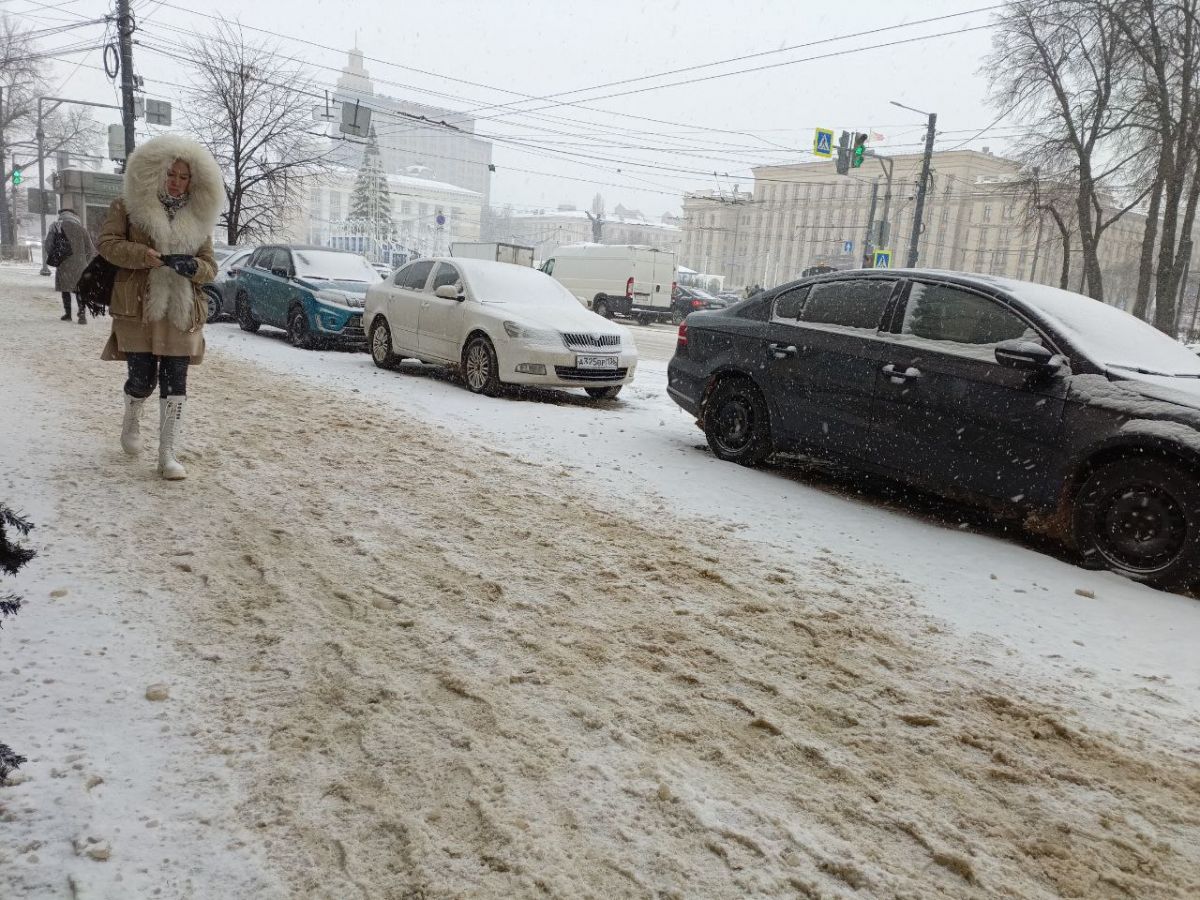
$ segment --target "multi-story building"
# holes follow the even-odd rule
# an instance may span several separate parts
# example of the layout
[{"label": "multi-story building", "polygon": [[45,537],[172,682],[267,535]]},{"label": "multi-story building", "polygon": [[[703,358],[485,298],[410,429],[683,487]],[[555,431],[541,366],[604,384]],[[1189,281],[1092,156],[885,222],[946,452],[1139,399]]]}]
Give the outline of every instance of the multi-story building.
[{"label": "multi-story building", "polygon": [[[447,254],[450,242],[459,241],[479,240],[483,199],[480,194],[451,184],[403,175],[388,175],[394,241],[406,256]],[[357,176],[354,170],[340,169],[311,186],[302,204],[296,209],[280,239],[326,246],[339,246],[371,229],[366,223],[355,222],[350,216],[351,200]]]},{"label": "multi-story building", "polygon": [[[753,195],[699,192],[685,196],[682,264],[726,277],[728,285],[779,284],[798,277],[809,266],[861,267],[873,200],[875,221],[888,223],[888,231],[876,248],[893,250],[892,266],[903,266],[907,261],[921,154],[888,156],[892,172],[890,196],[882,162],[873,158],[847,176],[837,175],[833,161],[756,167]],[[1026,216],[1019,164],[984,152],[966,150],[935,153],[918,248],[918,266],[990,273],[1058,285],[1064,251],[1058,233],[1048,218],[1040,223]],[[1133,295],[1144,217],[1131,211],[1104,233],[1101,247],[1107,297],[1123,306]],[[1071,244],[1071,288],[1078,289],[1082,268],[1077,235]]]},{"label": "multi-story building", "polygon": [[[507,214],[497,222],[497,231],[492,238],[534,247],[536,259],[546,259],[560,245],[592,241],[594,236],[592,224],[587,212],[570,205],[563,205],[555,210],[540,210]],[[658,222],[615,213],[604,216],[600,242],[607,244],[629,244],[642,245],[678,252],[683,233],[669,216]]]},{"label": "multi-story building", "polygon": [[736,188],[732,192],[702,191],[685,194],[683,201],[683,218],[680,262],[698,272],[727,276],[737,268],[745,269],[745,265],[739,266],[744,257],[751,221],[753,194]]},{"label": "multi-story building", "polygon": [[[492,142],[474,135],[475,121],[463,113],[390,97],[377,91],[374,82],[365,67],[363,53],[356,48],[349,53],[349,62],[338,81],[334,99],[342,103],[358,102],[372,109],[372,126],[377,136],[384,170],[390,174],[408,175],[463,187],[483,196],[485,205],[489,196],[492,155]],[[340,164],[351,169],[358,169],[364,146],[359,142],[339,141],[336,147]]]}]

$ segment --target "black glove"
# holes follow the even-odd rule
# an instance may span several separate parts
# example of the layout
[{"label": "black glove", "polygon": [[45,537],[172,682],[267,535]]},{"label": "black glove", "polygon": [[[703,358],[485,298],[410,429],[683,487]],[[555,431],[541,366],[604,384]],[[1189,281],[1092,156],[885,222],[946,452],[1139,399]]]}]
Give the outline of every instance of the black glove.
[{"label": "black glove", "polygon": [[171,254],[161,257],[163,264],[185,278],[190,278],[194,276],[198,270],[198,262],[194,256],[182,254]]}]

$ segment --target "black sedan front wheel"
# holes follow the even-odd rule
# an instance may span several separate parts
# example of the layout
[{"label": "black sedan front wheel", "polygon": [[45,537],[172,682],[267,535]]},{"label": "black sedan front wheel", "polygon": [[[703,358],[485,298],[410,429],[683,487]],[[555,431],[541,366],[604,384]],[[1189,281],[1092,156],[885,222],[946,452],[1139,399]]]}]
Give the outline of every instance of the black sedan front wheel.
[{"label": "black sedan front wheel", "polygon": [[1126,576],[1164,589],[1184,588],[1197,581],[1200,574],[1200,493],[1193,477],[1169,460],[1150,459],[1121,459],[1097,467],[1086,478],[1076,498],[1072,515],[1075,540],[1087,566],[1109,569]]},{"label": "black sedan front wheel", "polygon": [[772,452],[769,417],[765,399],[759,389],[750,379],[743,377],[728,377],[721,380],[712,390],[703,409],[702,424],[709,447],[718,458],[748,466],[755,466],[766,460]]}]

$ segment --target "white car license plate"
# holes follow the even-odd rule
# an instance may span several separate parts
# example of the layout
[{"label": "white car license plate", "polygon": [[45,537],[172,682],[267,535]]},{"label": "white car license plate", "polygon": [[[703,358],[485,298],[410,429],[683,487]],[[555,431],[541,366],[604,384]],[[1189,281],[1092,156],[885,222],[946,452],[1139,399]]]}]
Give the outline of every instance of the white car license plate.
[{"label": "white car license plate", "polygon": [[577,355],[576,360],[576,368],[583,369],[611,369],[615,370],[618,366],[618,356],[613,356]]}]

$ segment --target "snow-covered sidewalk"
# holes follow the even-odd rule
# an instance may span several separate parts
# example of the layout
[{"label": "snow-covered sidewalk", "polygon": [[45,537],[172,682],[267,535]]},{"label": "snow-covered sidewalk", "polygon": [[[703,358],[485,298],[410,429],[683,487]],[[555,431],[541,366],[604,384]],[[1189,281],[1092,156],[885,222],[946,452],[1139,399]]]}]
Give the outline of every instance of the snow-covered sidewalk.
[{"label": "snow-covered sidewalk", "polygon": [[[1081,714],[1111,672],[1053,689],[1019,673],[1023,659],[994,632],[986,642],[931,620],[922,563],[906,584],[883,561],[843,552],[839,532],[899,523],[922,535],[976,543],[978,571],[953,575],[967,592],[1000,557],[1035,558],[1028,550],[802,488],[774,473],[748,473],[687,454],[701,439],[638,384],[623,405],[478,400],[438,380],[362,370],[363,356],[300,353],[256,335],[267,359],[248,363],[251,337],[213,328],[210,357],[193,375],[184,484],[158,481],[150,456],[130,462],[117,445],[120,369],[96,359],[105,326],[58,323],[51,294],[5,272],[0,277],[0,487],[39,524],[32,541],[43,553],[19,584],[31,603],[0,632],[0,736],[31,758],[14,787],[0,789],[0,897],[271,897],[498,897],[991,896],[1186,897],[1200,891],[1200,789],[1190,712],[1132,711],[1133,692]],[[620,411],[655,418],[688,475],[652,485],[630,456],[600,471],[554,449],[566,443],[626,447]],[[844,513],[816,539],[766,540],[735,512],[761,495],[795,492]],[[1169,597],[1155,610],[1189,639],[1191,600]],[[962,563],[961,545],[945,540],[923,552]],[[492,403],[488,420],[471,421],[465,403]],[[151,682],[168,685],[169,700],[146,700]],[[706,510],[689,491],[698,478],[711,497]],[[1181,705],[1164,686],[1162,710]]]}]

